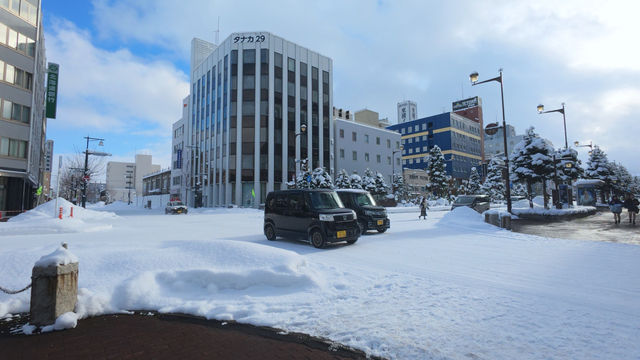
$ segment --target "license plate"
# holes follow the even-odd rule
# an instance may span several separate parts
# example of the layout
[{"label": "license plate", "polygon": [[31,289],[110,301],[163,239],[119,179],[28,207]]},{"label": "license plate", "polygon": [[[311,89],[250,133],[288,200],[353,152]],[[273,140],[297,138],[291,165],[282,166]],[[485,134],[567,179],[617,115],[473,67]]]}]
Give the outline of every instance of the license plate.
[{"label": "license plate", "polygon": [[177,213],[180,213],[178,214],[182,213],[182,210],[177,210]]},{"label": "license plate", "polygon": [[377,225],[383,225],[384,224],[384,220],[377,220]]},{"label": "license plate", "polygon": [[346,230],[342,230],[337,232],[337,238],[345,238],[346,236]]}]

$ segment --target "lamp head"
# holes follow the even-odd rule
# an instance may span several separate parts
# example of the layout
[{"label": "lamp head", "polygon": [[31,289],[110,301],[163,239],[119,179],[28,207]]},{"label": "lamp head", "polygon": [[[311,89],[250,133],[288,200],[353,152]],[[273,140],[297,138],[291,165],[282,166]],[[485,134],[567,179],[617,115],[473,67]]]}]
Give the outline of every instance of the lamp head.
[{"label": "lamp head", "polygon": [[300,127],[300,131],[303,133],[305,133],[307,128],[306,124],[302,124]]},{"label": "lamp head", "polygon": [[538,113],[542,113],[544,110],[544,106],[543,104],[539,104],[537,107],[537,109]]},{"label": "lamp head", "polygon": [[403,150],[404,148],[404,146],[402,145],[400,145],[400,150]]},{"label": "lamp head", "polygon": [[98,145],[100,146],[104,146],[104,144],[102,140],[101,139]]},{"label": "lamp head", "polygon": [[565,165],[565,167],[569,169],[572,168],[572,164],[571,162],[567,162]]},{"label": "lamp head", "polygon": [[575,141],[574,144],[574,146],[579,146],[579,141]]},{"label": "lamp head", "polygon": [[469,75],[469,78],[472,83],[476,83],[478,80],[478,76],[479,76],[478,72],[474,72]]}]

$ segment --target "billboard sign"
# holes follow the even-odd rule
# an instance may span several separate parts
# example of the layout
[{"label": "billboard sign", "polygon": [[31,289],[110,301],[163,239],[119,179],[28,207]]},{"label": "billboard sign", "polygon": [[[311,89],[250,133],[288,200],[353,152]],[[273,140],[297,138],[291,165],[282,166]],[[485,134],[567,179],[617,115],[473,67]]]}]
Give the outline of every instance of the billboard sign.
[{"label": "billboard sign", "polygon": [[454,111],[458,111],[474,107],[476,107],[479,105],[479,101],[477,96],[470,98],[456,101],[452,103],[452,110]]},{"label": "billboard sign", "polygon": [[56,117],[57,95],[59,69],[59,65],[54,63],[48,63],[47,80],[46,103],[46,117],[48,118],[55,119]]}]

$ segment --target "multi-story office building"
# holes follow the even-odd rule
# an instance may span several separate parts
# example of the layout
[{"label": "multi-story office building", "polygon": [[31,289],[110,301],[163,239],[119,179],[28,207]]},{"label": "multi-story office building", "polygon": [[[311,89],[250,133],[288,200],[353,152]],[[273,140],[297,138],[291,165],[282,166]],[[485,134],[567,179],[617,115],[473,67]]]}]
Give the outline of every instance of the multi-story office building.
[{"label": "multi-story office building", "polygon": [[29,209],[34,205],[34,193],[42,182],[44,162],[44,149],[46,125],[44,114],[46,61],[39,0],[2,0],[0,4],[0,187],[0,211],[10,215],[14,212]]},{"label": "multi-story office building", "polygon": [[[499,155],[503,155],[504,151],[504,139],[502,127],[500,127],[495,135],[485,135],[484,139],[484,150],[487,160],[489,160],[493,157]],[[517,144],[523,139],[524,135],[516,135],[515,128],[511,125],[507,125],[507,147],[509,155]]]},{"label": "multi-story office building", "polygon": [[422,169],[413,169],[405,168],[403,171],[404,184],[407,194],[411,197],[422,196],[427,195],[427,190],[426,188],[429,182],[429,178],[427,172]]},{"label": "multi-story office building", "polygon": [[187,173],[184,163],[184,158],[185,150],[184,146],[185,140],[185,123],[188,118],[188,107],[189,97],[183,98],[182,110],[182,118],[174,123],[172,127],[172,154],[171,177],[170,193],[172,198],[186,201],[186,189],[185,185],[187,181],[185,176]]},{"label": "multi-story office building", "polygon": [[[191,190],[188,199],[189,205],[220,206],[228,205],[255,206],[264,202],[267,192],[286,187],[286,182],[294,178],[299,167],[297,160],[306,158],[311,167],[325,167],[331,173],[335,172],[332,166],[332,59],[267,32],[232,33],[218,46],[195,39],[192,43],[191,91],[189,105],[189,118],[186,122],[185,164],[190,171],[187,186]],[[306,132],[300,132],[302,123],[306,125]]]},{"label": "multi-story office building", "polygon": [[420,169],[427,169],[429,151],[435,144],[440,147],[445,158],[447,174],[457,179],[468,179],[472,167],[480,166],[481,160],[481,128],[479,123],[454,113],[449,112],[390,126],[388,129],[400,132],[402,139],[402,143],[404,147],[402,157],[403,168]]},{"label": "multi-story office building", "polygon": [[397,121],[398,124],[410,121],[413,121],[417,119],[417,105],[415,102],[406,100],[408,101],[399,102],[397,105],[398,116]]},{"label": "multi-story office building", "polygon": [[484,139],[484,132],[482,103],[482,99],[477,96],[465,99],[456,101],[452,103],[452,111],[456,114],[460,115],[466,118],[474,121],[478,123],[481,129],[480,136],[480,140],[481,158],[483,163],[485,162]]},{"label": "multi-story office building", "polygon": [[395,165],[397,171],[401,172],[400,160],[398,156],[395,156],[395,161],[398,163],[394,165],[394,155],[393,151],[399,149],[400,143],[400,134],[396,132],[369,125],[347,120],[334,119],[335,159],[335,170],[338,171],[344,169],[350,174],[356,173],[362,176],[367,168],[381,173],[384,177],[388,184],[392,184],[392,175]]},{"label": "multi-story office building", "polygon": [[135,154],[135,162],[107,162],[106,187],[110,201],[124,201],[126,202],[133,201],[137,195],[143,194],[143,177],[148,174],[156,172],[161,170],[161,165],[152,164],[152,155]]}]

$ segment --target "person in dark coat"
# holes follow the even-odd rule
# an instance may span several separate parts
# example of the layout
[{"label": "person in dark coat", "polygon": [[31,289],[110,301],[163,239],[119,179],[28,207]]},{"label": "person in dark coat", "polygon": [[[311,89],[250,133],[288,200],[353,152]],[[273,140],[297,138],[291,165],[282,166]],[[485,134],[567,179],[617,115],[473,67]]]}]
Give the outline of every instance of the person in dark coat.
[{"label": "person in dark coat", "polygon": [[629,219],[629,223],[633,223],[635,226],[636,214],[638,213],[639,209],[640,202],[631,193],[627,193],[625,197],[625,202],[624,200],[623,205],[628,211]]},{"label": "person in dark coat", "polygon": [[429,209],[428,205],[426,201],[426,198],[423,198],[420,204],[420,208],[421,212],[419,218],[419,220],[422,216],[425,220],[427,216],[426,210]]},{"label": "person in dark coat", "polygon": [[611,199],[608,204],[612,213],[613,213],[614,217],[614,222],[615,224],[619,224],[621,220],[621,215],[623,203],[619,199],[617,195],[613,195]]}]

